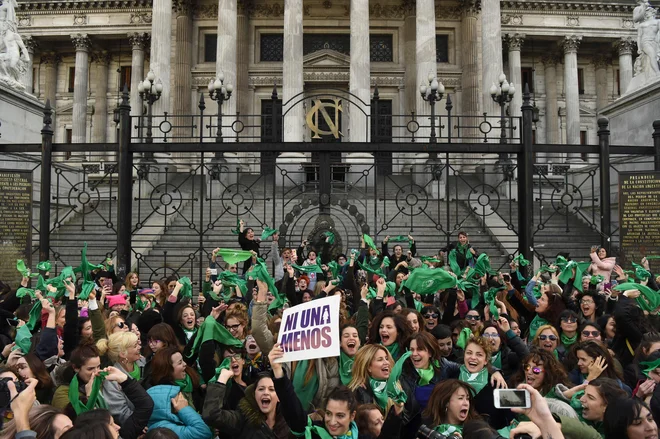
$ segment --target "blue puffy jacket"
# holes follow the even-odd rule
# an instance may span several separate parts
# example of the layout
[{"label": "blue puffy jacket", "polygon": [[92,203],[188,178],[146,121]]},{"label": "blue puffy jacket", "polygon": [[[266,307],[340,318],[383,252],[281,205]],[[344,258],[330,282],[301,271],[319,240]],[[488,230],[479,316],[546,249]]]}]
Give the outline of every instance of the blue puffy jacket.
[{"label": "blue puffy jacket", "polygon": [[210,429],[204,422],[199,414],[190,406],[185,407],[177,413],[173,413],[171,401],[180,391],[179,386],[165,385],[158,385],[150,388],[147,392],[154,402],[154,409],[148,423],[148,429],[165,428],[172,430],[180,439],[212,439],[213,435]]}]

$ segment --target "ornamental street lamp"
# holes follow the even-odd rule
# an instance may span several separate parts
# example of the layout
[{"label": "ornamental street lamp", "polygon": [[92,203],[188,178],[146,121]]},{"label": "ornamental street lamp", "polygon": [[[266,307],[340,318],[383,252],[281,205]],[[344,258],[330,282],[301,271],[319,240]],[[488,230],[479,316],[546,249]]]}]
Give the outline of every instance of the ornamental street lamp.
[{"label": "ornamental street lamp", "polygon": [[443,84],[439,82],[435,74],[431,72],[428,77],[428,85],[424,84],[420,85],[420,93],[423,100],[429,102],[431,109],[431,130],[429,143],[437,143],[435,127],[435,103],[441,101],[445,92],[445,88]]},{"label": "ornamental street lamp", "polygon": [[[141,98],[142,102],[147,104],[147,130],[145,143],[153,143],[152,131],[153,115],[152,110],[153,104],[161,98],[163,89],[163,85],[160,79],[157,79],[153,71],[149,71],[144,81],[139,83],[138,86],[139,97]],[[154,153],[150,152],[144,155],[145,159],[152,159]]]},{"label": "ornamental street lamp", "polygon": [[[493,83],[490,89],[491,98],[499,105],[501,110],[500,119],[501,130],[500,139],[501,144],[507,144],[506,125],[506,107],[511,101],[515,93],[515,89],[514,85],[508,82],[504,73],[501,73],[498,79],[499,86]],[[505,162],[508,158],[508,154],[504,153],[500,153],[499,156],[500,157],[499,162]]]},{"label": "ornamental street lamp", "polygon": [[233,91],[233,84],[224,84],[224,73],[220,72],[214,81],[211,81],[208,86],[209,95],[212,100],[216,101],[218,105],[217,118],[217,128],[216,143],[220,143],[223,142],[222,133],[222,108],[223,102],[229,100]]}]

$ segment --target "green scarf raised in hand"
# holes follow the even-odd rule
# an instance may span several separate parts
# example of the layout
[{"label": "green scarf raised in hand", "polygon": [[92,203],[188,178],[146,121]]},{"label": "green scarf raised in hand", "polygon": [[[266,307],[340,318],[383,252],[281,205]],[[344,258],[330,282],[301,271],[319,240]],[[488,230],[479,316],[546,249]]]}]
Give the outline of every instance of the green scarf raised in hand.
[{"label": "green scarf raised in hand", "polygon": [[533,340],[539,327],[543,326],[548,324],[548,321],[537,314],[531,322],[529,326],[529,334],[528,338],[529,340]]},{"label": "green scarf raised in hand", "polygon": [[240,262],[246,261],[252,257],[252,252],[248,250],[238,250],[222,248],[215,254],[222,257],[224,261],[228,264],[236,264]]},{"label": "green scarf raised in hand", "polygon": [[210,340],[213,340],[222,345],[229,347],[243,348],[243,343],[232,335],[224,326],[217,322],[213,316],[208,315],[198,330],[198,332],[193,345],[188,356],[191,357],[196,354],[204,343]]},{"label": "green scarf raised in hand", "polygon": [[98,408],[106,409],[107,407],[101,393],[102,385],[107,373],[102,371],[99,375],[94,378],[94,382],[92,386],[92,390],[89,396],[86,404],[80,400],[80,396],[78,375],[76,374],[71,381],[68,394],[70,402],[77,415]]}]

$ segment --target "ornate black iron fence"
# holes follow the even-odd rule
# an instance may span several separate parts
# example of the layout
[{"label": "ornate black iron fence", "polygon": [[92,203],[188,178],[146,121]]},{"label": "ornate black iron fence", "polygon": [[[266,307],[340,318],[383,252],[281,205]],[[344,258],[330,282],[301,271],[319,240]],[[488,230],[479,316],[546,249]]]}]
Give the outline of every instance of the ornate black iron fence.
[{"label": "ornate black iron fence", "polygon": [[[87,240],[91,262],[114,256],[119,274],[137,269],[144,283],[171,275],[188,275],[199,282],[215,247],[239,247],[232,230],[240,218],[259,233],[265,225],[281,230],[278,245],[296,247],[304,240],[317,241],[326,229],[335,231],[338,239],[330,252],[335,253],[358,247],[361,233],[370,233],[380,243],[387,236],[414,235],[420,254],[435,254],[464,229],[476,247],[492,255],[495,266],[502,267],[518,252],[544,261],[567,249],[578,259],[594,243],[616,247],[618,240],[615,207],[617,174],[633,166],[660,169],[660,124],[656,129],[656,147],[610,147],[607,126],[601,125],[599,146],[532,145],[532,108],[527,95],[522,118],[503,121],[508,143],[502,144],[501,118],[454,116],[449,102],[443,116],[396,116],[377,111],[367,126],[371,131],[371,142],[283,143],[281,138],[283,119],[274,95],[270,114],[255,116],[206,115],[203,104],[196,116],[155,115],[131,118],[126,93],[119,117],[119,142],[115,144],[53,145],[49,116],[44,117],[43,145],[0,146],[2,157],[27,162],[35,177],[35,196],[34,252],[39,251],[39,260],[50,258],[60,266],[77,264],[81,243]],[[577,165],[534,163],[534,153],[562,155],[578,151],[598,159],[598,163]],[[261,251],[267,258],[272,251],[270,243],[262,243]],[[378,110],[378,100],[371,107]]]}]

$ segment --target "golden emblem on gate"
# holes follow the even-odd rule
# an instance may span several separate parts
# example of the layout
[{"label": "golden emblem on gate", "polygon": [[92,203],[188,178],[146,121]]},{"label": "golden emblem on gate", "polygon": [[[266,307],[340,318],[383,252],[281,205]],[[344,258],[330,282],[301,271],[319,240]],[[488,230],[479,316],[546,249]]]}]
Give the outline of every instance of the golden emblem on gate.
[{"label": "golden emblem on gate", "polygon": [[[331,102],[324,102],[319,99],[313,101],[314,105],[306,115],[306,121],[308,126],[313,133],[312,139],[320,139],[322,135],[332,135],[337,139],[344,135],[339,130],[340,118],[340,114],[343,110],[342,108],[341,99],[333,98]],[[322,129],[320,126],[321,116],[327,125],[328,130]],[[331,108],[330,112],[326,109]]]}]

